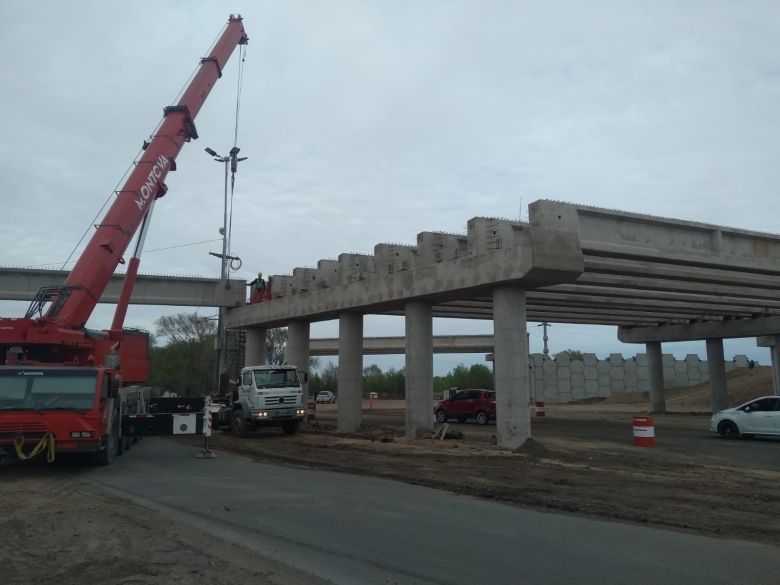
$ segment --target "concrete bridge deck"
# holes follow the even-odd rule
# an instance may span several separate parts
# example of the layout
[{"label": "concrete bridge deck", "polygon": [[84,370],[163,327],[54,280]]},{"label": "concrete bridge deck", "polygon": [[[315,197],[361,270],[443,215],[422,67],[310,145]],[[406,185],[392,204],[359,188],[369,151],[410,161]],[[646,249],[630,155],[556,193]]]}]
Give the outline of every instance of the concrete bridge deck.
[{"label": "concrete bridge deck", "polygon": [[529,436],[527,321],[618,325],[620,340],[646,344],[649,364],[652,412],[665,410],[661,342],[706,338],[713,410],[725,407],[725,372],[722,341],[723,337],[767,335],[775,338],[780,332],[780,235],[543,200],[529,205],[529,222],[477,217],[468,221],[466,234],[418,233],[416,245],[376,244],[373,255],[341,254],[337,260],[320,260],[315,268],[295,268],[289,276],[271,276],[272,300],[230,310],[225,321],[230,328],[248,328],[247,358],[259,360],[266,327],[289,326],[288,362],[306,364],[310,353],[309,325],[312,321],[340,319],[339,427],[348,432],[359,426],[360,372],[364,350],[363,314],[404,314],[406,326],[407,435],[418,436],[431,428],[433,316],[494,320],[495,369],[499,444],[516,448]]}]

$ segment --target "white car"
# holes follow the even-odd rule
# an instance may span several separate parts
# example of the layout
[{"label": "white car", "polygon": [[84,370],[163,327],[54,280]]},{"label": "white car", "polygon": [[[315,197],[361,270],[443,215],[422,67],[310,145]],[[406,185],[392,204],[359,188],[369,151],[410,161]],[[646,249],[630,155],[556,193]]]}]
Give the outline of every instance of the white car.
[{"label": "white car", "polygon": [[780,396],[767,396],[752,400],[740,406],[723,410],[713,415],[711,419],[711,431],[719,433],[722,438],[733,439],[740,437],[749,437],[753,435],[780,435]]},{"label": "white car", "polygon": [[336,397],[334,393],[330,391],[321,391],[316,394],[315,399],[317,403],[336,403]]}]

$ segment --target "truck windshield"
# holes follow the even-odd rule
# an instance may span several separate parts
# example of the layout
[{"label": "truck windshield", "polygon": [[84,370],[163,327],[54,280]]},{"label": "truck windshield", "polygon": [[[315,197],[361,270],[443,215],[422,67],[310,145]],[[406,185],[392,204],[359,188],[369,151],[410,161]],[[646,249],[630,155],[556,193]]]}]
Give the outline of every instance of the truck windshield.
[{"label": "truck windshield", "polygon": [[297,372],[291,369],[275,369],[273,370],[254,370],[255,384],[258,389],[263,388],[299,386]]},{"label": "truck windshield", "polygon": [[29,368],[0,369],[0,410],[48,410],[63,409],[88,410],[92,408],[95,399],[97,370],[52,370]]}]

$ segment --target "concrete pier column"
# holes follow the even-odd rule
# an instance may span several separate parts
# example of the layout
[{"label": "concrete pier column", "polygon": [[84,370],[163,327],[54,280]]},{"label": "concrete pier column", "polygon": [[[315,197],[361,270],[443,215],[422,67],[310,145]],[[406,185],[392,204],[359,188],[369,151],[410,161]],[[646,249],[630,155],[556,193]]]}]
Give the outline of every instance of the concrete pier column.
[{"label": "concrete pier column", "polygon": [[405,304],[405,334],[406,338],[405,357],[405,397],[406,413],[405,422],[406,438],[417,439],[433,430],[433,356],[432,311],[431,302],[412,300]]},{"label": "concrete pier column", "polygon": [[646,351],[648,359],[649,387],[649,409],[651,413],[666,413],[666,407],[661,342],[646,342]]},{"label": "concrete pier column", "polygon": [[339,342],[337,418],[338,431],[348,433],[354,432],[360,427],[362,411],[362,372],[363,350],[363,316],[358,313],[342,313],[339,317]]},{"label": "concrete pier column", "polygon": [[267,363],[267,353],[266,349],[267,337],[265,328],[251,328],[246,330],[246,342],[244,356],[244,366],[262,365]]},{"label": "concrete pier column", "polygon": [[708,370],[711,400],[711,408],[713,413],[724,409],[728,407],[726,376],[724,356],[723,343],[721,338],[708,338],[706,341],[706,348],[708,363]]},{"label": "concrete pier column", "polygon": [[770,348],[773,379],[773,393],[778,396],[780,396],[780,335],[777,335],[773,337],[773,344]]},{"label": "concrete pier column", "polygon": [[523,288],[513,285],[503,285],[493,288],[494,322],[494,373],[496,394],[497,440],[500,447],[512,449],[520,447],[531,435],[529,400],[529,379],[526,310],[526,294]]},{"label": "concrete pier column", "polygon": [[[292,321],[288,323],[288,341],[285,353],[285,359],[286,363],[296,366],[299,372],[309,372],[310,326],[309,321]],[[303,383],[304,397],[304,401],[308,396],[308,383]]]}]

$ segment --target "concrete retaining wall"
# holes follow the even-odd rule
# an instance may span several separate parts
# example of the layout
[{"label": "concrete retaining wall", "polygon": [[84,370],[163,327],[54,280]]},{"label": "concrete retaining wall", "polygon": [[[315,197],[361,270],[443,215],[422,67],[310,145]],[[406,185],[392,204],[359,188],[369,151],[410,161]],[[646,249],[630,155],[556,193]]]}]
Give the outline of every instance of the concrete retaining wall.
[{"label": "concrete retaining wall", "polygon": [[[582,360],[570,360],[568,356],[561,356],[556,359],[544,359],[543,354],[531,354],[531,392],[535,399],[553,403],[559,403],[598,397],[607,397],[613,394],[649,391],[649,376],[646,354],[638,354],[633,357],[624,358],[622,354],[612,354],[604,360],[597,359],[596,355],[585,353]],[[702,361],[697,354],[688,354],[685,359],[679,360],[671,354],[663,354],[664,382],[666,389],[693,385],[708,381],[707,361]],[[748,367],[749,361],[746,355],[735,355],[733,360],[725,362],[726,370]]]}]

